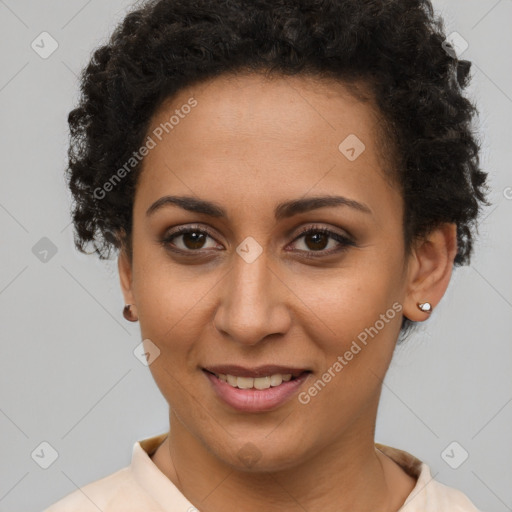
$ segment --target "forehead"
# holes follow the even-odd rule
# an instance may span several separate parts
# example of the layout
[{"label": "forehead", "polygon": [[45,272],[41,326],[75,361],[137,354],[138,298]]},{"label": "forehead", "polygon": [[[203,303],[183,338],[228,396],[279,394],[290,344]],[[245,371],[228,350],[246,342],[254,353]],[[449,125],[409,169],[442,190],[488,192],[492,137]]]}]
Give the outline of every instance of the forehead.
[{"label": "forehead", "polygon": [[203,197],[215,195],[216,200],[229,204],[234,195],[247,204],[264,204],[277,196],[281,199],[302,196],[315,188],[314,192],[331,192],[335,188],[357,195],[366,188],[379,193],[379,187],[386,187],[387,162],[381,157],[378,114],[371,101],[363,101],[352,94],[351,90],[338,81],[302,76],[282,77],[249,74],[221,76],[184,89],[161,105],[151,122],[148,132],[156,144],[145,158],[138,187],[143,195],[155,199],[161,195],[178,191]]},{"label": "forehead", "polygon": [[[357,133],[371,144],[377,135],[378,112],[364,83],[345,84],[337,80],[310,76],[290,76],[274,75],[266,76],[260,73],[222,75],[196,85],[182,89],[178,94],[163,103],[153,118],[152,129],[164,124],[193,98],[198,103],[189,114],[180,116],[179,123],[172,126],[172,138],[177,143],[190,135],[188,128],[194,131],[205,147],[210,142],[217,142],[224,137],[229,145],[235,133],[238,139],[245,138],[250,140],[265,139],[292,146],[296,150],[311,148],[314,142],[328,134],[335,141],[346,132]],[[163,137],[170,134],[166,129]]]}]

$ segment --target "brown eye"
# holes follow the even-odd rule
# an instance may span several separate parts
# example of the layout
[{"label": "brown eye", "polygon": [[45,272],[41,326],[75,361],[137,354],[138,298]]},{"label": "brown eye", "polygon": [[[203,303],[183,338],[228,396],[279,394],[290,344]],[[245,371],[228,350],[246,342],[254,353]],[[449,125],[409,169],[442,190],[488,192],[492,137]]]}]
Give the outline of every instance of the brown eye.
[{"label": "brown eye", "polygon": [[[355,242],[346,236],[337,233],[325,228],[319,227],[308,227],[295,239],[294,244],[297,240],[304,239],[303,244],[306,249],[299,249],[299,252],[303,253],[307,257],[317,257],[328,256],[332,254],[340,252],[347,249],[351,246],[356,246]],[[329,240],[335,242],[331,244],[333,248],[326,250],[329,244]]]},{"label": "brown eye", "polygon": [[[208,248],[205,244],[209,238],[214,240],[208,231],[194,227],[180,227],[164,237],[161,242],[165,247],[183,252],[198,252],[203,249]],[[215,244],[210,247],[216,247],[216,242]]]},{"label": "brown eye", "polygon": [[197,231],[191,231],[181,235],[184,245],[189,249],[201,249],[204,244],[205,240],[208,235]]},{"label": "brown eye", "polygon": [[330,237],[323,233],[315,233],[309,234],[304,236],[305,243],[307,247],[313,250],[324,250],[328,242]]}]

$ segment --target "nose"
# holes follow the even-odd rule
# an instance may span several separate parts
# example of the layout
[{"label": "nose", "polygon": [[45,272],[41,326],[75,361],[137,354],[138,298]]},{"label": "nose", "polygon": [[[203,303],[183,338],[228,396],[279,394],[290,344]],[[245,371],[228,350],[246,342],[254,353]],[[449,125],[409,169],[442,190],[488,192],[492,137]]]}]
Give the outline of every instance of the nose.
[{"label": "nose", "polygon": [[269,265],[268,259],[264,251],[255,261],[249,262],[238,255],[234,255],[233,267],[219,284],[221,292],[219,303],[214,316],[213,323],[217,330],[237,343],[248,346],[255,345],[267,339],[273,335],[283,335],[289,330],[291,323],[291,316],[285,299],[292,293],[286,285]]}]

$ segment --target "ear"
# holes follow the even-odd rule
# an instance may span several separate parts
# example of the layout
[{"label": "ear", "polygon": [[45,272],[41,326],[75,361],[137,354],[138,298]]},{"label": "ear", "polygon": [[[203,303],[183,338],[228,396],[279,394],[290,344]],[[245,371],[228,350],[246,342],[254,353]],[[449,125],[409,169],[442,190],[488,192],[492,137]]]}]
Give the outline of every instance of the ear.
[{"label": "ear", "polygon": [[425,321],[428,317],[428,313],[423,312],[418,308],[417,303],[430,302],[434,309],[442,298],[448,286],[452,273],[454,260],[457,253],[457,228],[455,223],[444,223],[416,243],[409,258],[406,297],[404,301],[404,315],[412,321]]},{"label": "ear", "polygon": [[119,252],[118,259],[118,266],[120,282],[122,291],[124,298],[125,304],[135,304],[135,302],[132,287],[132,263],[130,258],[125,249],[121,248]]}]

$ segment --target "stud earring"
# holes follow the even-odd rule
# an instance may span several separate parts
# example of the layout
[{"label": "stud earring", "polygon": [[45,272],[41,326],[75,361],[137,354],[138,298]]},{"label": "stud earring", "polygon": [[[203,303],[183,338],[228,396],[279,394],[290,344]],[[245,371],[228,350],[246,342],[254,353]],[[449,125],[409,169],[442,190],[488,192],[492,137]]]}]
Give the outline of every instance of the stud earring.
[{"label": "stud earring", "polygon": [[432,311],[432,307],[431,303],[427,302],[423,302],[425,303],[418,303],[417,306],[421,311],[430,314]]},{"label": "stud earring", "polygon": [[126,304],[124,307],[123,311],[123,315],[125,319],[132,322],[137,322],[138,320],[138,316],[133,313],[132,308],[133,304]]}]

